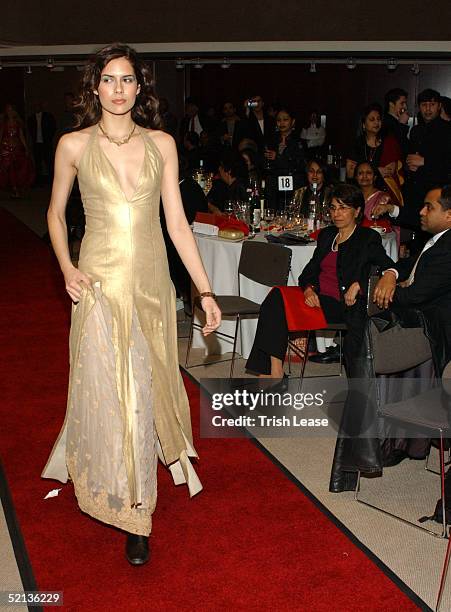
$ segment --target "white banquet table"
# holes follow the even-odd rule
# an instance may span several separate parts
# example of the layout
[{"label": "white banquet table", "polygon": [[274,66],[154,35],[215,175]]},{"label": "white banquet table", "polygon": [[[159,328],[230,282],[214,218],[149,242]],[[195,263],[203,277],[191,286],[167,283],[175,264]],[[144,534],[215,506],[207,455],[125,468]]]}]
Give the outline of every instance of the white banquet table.
[{"label": "white banquet table", "polygon": [[[242,241],[236,242],[215,237],[194,233],[202,260],[214,292],[219,295],[238,295],[238,267],[242,245]],[[317,243],[312,243],[307,245],[290,246],[292,253],[291,267],[288,280],[288,285],[297,285],[299,275],[312,256]],[[232,339],[220,338],[213,334],[206,338],[198,331],[194,329],[193,348],[205,348],[205,354],[220,354],[232,351],[233,343]],[[237,351],[246,359],[249,355],[255,335],[257,324],[257,318],[242,319],[237,347]],[[270,288],[241,277],[240,282],[241,295],[256,302],[261,303],[269,292]],[[392,232],[382,236],[383,245],[388,255],[396,262],[397,256],[396,235]],[[234,319],[224,319],[219,330],[233,336],[235,325]],[[259,233],[253,240],[266,242],[264,235]]]}]

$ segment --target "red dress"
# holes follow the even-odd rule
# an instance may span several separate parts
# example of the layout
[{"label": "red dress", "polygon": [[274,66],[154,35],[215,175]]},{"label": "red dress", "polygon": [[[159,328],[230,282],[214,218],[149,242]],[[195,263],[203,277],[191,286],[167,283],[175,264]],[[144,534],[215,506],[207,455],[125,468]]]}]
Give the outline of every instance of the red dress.
[{"label": "red dress", "polygon": [[0,188],[4,188],[11,187],[17,189],[27,188],[33,183],[35,176],[34,167],[30,156],[29,156],[20,138],[21,126],[17,121],[7,122],[3,123],[3,128],[0,145]]}]

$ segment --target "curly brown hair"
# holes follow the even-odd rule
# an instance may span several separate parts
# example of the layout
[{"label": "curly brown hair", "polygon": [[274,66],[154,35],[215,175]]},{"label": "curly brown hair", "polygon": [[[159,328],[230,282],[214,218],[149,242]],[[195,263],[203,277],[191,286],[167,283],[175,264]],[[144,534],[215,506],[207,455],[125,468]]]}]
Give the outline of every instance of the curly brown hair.
[{"label": "curly brown hair", "polygon": [[102,112],[100,101],[93,91],[98,88],[102,71],[107,64],[112,60],[124,57],[129,61],[133,68],[140,88],[135,104],[131,111],[131,115],[134,122],[143,127],[157,129],[161,128],[161,122],[158,110],[158,99],[155,94],[151,70],[145,62],[140,59],[136,51],[129,46],[121,43],[113,43],[101,49],[91,56],[83,74],[80,96],[74,107],[77,119],[75,127],[80,129],[94,125],[100,121]]}]

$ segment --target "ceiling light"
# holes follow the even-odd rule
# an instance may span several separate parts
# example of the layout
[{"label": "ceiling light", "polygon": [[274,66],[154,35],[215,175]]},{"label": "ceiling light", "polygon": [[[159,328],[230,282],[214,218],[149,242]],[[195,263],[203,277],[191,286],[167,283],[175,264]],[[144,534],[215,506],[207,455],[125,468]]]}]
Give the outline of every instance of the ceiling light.
[{"label": "ceiling light", "polygon": [[225,57],[224,57],[222,62],[221,64],[221,68],[226,69],[230,68],[231,64],[229,60]]},{"label": "ceiling light", "polygon": [[26,70],[26,74],[32,74],[32,70],[31,66],[28,66]]},{"label": "ceiling light", "polygon": [[416,63],[411,66],[411,71],[414,75],[418,75],[420,71],[420,68],[418,63]]},{"label": "ceiling light", "polygon": [[354,58],[351,57],[346,60],[346,65],[349,70],[351,70],[355,69],[357,64],[356,63],[354,59]]},{"label": "ceiling light", "polygon": [[181,58],[177,58],[177,59],[175,63],[175,68],[178,70],[183,70],[184,68],[184,64]]},{"label": "ceiling light", "polygon": [[397,63],[395,59],[393,58],[389,58],[387,61],[387,68],[392,71],[396,69],[397,67]]},{"label": "ceiling light", "polygon": [[49,57],[47,60],[46,65],[47,68],[52,69],[54,67],[54,63],[53,58]]},{"label": "ceiling light", "polygon": [[311,64],[310,62],[310,70],[309,68],[310,73],[316,73],[317,69],[316,71],[316,63],[312,62]]},{"label": "ceiling light", "polygon": [[200,58],[195,59],[194,68],[198,69],[202,69],[204,65],[201,61]]}]

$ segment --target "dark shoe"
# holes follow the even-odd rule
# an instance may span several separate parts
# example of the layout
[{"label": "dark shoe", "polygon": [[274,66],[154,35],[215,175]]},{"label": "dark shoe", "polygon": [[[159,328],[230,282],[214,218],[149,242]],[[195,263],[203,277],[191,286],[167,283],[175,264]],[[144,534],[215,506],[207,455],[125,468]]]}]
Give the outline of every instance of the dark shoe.
[{"label": "dark shoe", "polygon": [[326,351],[322,353],[318,353],[310,357],[309,356],[309,361],[322,364],[339,363],[340,361],[340,346],[332,346],[328,347]]},{"label": "dark shoe", "polygon": [[126,557],[130,564],[135,565],[142,565],[148,562],[150,555],[148,537],[134,534],[128,534],[127,536],[125,552],[126,552]]},{"label": "dark shoe", "polygon": [[329,491],[333,493],[338,493],[346,491],[355,491],[357,483],[357,472],[344,471],[337,474],[332,475],[329,486]]},{"label": "dark shoe", "polygon": [[394,449],[387,458],[383,460],[383,467],[391,467],[397,465],[403,461],[404,459],[408,458],[408,454],[404,450],[398,449]]}]

